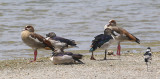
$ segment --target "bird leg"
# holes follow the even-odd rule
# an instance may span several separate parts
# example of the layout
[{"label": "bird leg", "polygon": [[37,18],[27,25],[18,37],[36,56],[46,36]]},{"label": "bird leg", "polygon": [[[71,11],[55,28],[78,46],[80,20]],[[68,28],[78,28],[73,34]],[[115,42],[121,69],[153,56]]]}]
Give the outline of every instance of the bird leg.
[{"label": "bird leg", "polygon": [[105,50],[105,55],[104,60],[106,60],[106,56],[107,50]]},{"label": "bird leg", "polygon": [[90,60],[96,60],[94,57],[93,52],[92,53]]},{"label": "bird leg", "polygon": [[147,72],[148,70],[148,63],[146,61],[147,68]]},{"label": "bird leg", "polygon": [[37,54],[37,50],[35,50],[34,53],[34,60],[30,62],[35,62],[36,60]]},{"label": "bird leg", "polygon": [[117,48],[117,55],[120,55],[121,45],[120,47],[120,43],[119,41]]}]

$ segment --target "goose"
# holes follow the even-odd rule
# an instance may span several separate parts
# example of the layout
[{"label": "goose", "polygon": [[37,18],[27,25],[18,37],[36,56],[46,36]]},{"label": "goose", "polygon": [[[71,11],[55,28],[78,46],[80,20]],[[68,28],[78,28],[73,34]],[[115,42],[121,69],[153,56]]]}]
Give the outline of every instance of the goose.
[{"label": "goose", "polygon": [[[120,47],[120,42],[128,41],[135,42],[139,44],[140,44],[140,40],[136,37],[130,33],[126,30],[116,25],[116,21],[114,20],[110,20],[108,25],[106,25],[105,24],[104,29],[109,28],[112,30],[112,34],[114,37],[116,41],[118,41],[117,51],[117,55],[120,55],[121,45]],[[115,33],[116,33],[116,34],[115,35]]]},{"label": "goose", "polygon": [[37,49],[38,49],[49,47],[52,51],[56,51],[54,49],[54,46],[52,46],[51,42],[45,39],[46,38],[36,33],[34,33],[34,27],[29,25],[27,25],[23,31],[21,33],[21,38],[23,42],[34,50],[34,60],[30,62],[32,62],[36,61],[37,53]]},{"label": "goose", "polygon": [[54,46],[57,53],[61,52],[59,53],[64,52],[64,49],[71,47],[79,47],[75,45],[77,45],[74,40],[72,40],[61,37],[55,36],[57,35],[53,32],[49,32],[51,33],[46,34],[46,39],[50,41],[53,46]]},{"label": "goose", "polygon": [[92,52],[91,58],[89,59],[93,60],[97,60],[94,58],[93,52],[98,48],[100,48],[105,49],[105,53],[104,51],[105,55],[104,60],[106,60],[106,55],[108,47],[114,42],[114,38],[111,34],[112,30],[108,28],[107,27],[104,31],[104,34],[100,34],[94,37],[94,40],[92,42],[91,47],[89,51],[90,52]]},{"label": "goose", "polygon": [[58,64],[76,64],[74,63],[85,64],[79,59],[82,59],[83,55],[79,54],[74,54],[71,52],[64,52],[66,53],[62,52],[60,53],[55,53],[50,59],[53,63],[53,64],[57,65]]}]

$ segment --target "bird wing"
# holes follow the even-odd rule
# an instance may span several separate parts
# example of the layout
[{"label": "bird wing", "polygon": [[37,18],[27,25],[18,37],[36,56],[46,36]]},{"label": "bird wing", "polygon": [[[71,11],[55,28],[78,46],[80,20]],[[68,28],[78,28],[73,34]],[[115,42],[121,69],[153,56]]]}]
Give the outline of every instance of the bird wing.
[{"label": "bird wing", "polygon": [[66,39],[67,38],[57,37],[58,36],[54,37],[51,39],[62,42],[68,44],[66,45],[76,46],[76,44],[74,40]]},{"label": "bird wing", "polygon": [[36,41],[36,42],[40,42],[44,44],[45,46],[50,48],[50,50],[51,48],[53,52],[54,50],[54,48],[49,40],[45,39],[44,37],[40,35],[35,33],[31,33],[29,37],[30,38]]},{"label": "bird wing", "polygon": [[116,35],[113,33],[114,31],[115,32],[121,35],[125,35],[127,37],[129,37],[127,38],[131,41],[134,41],[140,44],[140,40],[133,35],[129,33],[129,32],[122,28],[118,27],[108,27],[113,31],[112,33],[114,34],[112,35]]},{"label": "bird wing", "polygon": [[100,34],[99,36],[98,34],[92,42],[92,43],[91,47],[90,52],[95,51],[97,48],[98,46],[100,48],[103,44],[107,42],[111,39],[112,39],[114,38],[110,35],[109,35]]}]

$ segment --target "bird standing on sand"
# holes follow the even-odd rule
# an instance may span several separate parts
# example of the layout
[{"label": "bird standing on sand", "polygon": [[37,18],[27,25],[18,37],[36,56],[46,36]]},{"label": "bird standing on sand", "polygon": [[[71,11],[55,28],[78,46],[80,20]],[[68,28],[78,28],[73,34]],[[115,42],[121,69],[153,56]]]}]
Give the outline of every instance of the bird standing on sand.
[{"label": "bird standing on sand", "polygon": [[91,47],[89,51],[92,52],[91,58],[89,59],[94,60],[95,60],[93,53],[97,48],[98,47],[104,49],[105,49],[105,55],[104,60],[106,60],[106,55],[107,49],[111,44],[112,43],[114,42],[114,38],[111,34],[112,30],[108,28],[107,27],[104,31],[104,34],[97,35],[93,41],[92,40],[92,44]]},{"label": "bird standing on sand", "polygon": [[144,60],[146,63],[147,66],[149,61],[151,63],[150,59],[151,61],[152,59],[152,54],[151,49],[152,48],[148,47],[145,54],[144,55]]},{"label": "bird standing on sand", "polygon": [[66,53],[61,52],[63,53],[57,53],[53,55],[50,59],[51,60],[51,62],[52,60],[55,65],[60,64],[72,64],[76,63],[83,64],[83,62],[79,60],[82,59],[83,55],[79,54],[74,54],[71,52],[64,52]]},{"label": "bird standing on sand", "polygon": [[21,32],[21,37],[24,43],[30,47],[34,50],[34,60],[30,62],[36,61],[37,53],[37,49],[48,47],[53,51],[54,51],[54,47],[51,45],[50,41],[47,40],[42,36],[38,34],[34,33],[34,29],[33,26],[27,25],[29,26],[24,27],[26,28]]},{"label": "bird standing on sand", "polygon": [[60,37],[56,36],[57,35],[53,32],[49,32],[51,33],[46,34],[46,39],[50,41],[53,46],[55,47],[56,53],[60,53],[64,52],[65,47],[66,48],[73,47],[78,47],[75,45],[77,45],[74,40],[72,40]]},{"label": "bird standing on sand", "polygon": [[[133,35],[129,33],[128,31],[125,30],[126,30],[120,27],[116,26],[116,21],[115,20],[111,20],[109,21],[109,24],[104,26],[104,29],[109,28],[112,30],[112,34],[114,36],[115,40],[117,40],[118,41],[118,46],[117,46],[117,55],[120,55],[120,50],[121,50],[120,42],[123,42],[123,41],[132,41],[132,42],[137,42],[138,44],[140,44],[140,40]],[[115,34],[115,33],[117,33]],[[116,35],[116,34],[118,34]]]}]

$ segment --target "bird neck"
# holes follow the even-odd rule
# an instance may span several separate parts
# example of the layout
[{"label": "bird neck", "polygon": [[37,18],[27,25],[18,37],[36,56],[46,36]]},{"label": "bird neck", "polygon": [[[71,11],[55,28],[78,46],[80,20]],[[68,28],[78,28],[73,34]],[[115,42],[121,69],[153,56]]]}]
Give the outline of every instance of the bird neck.
[{"label": "bird neck", "polygon": [[104,33],[105,36],[112,35],[109,33]]}]

